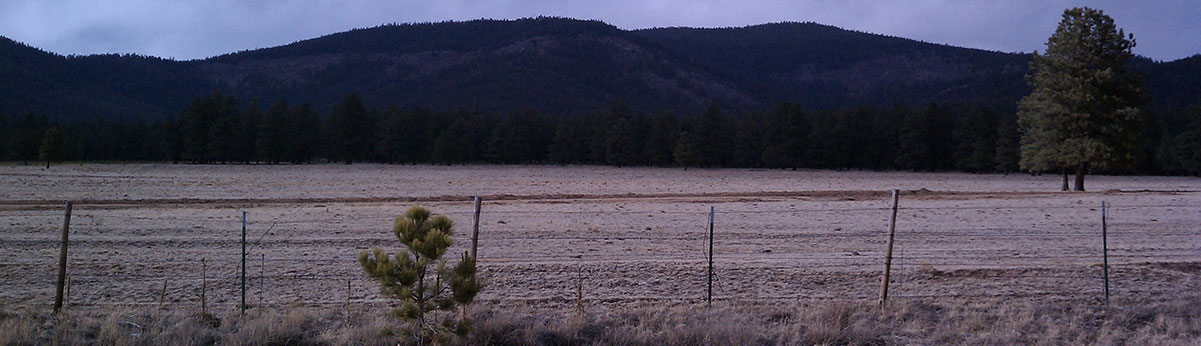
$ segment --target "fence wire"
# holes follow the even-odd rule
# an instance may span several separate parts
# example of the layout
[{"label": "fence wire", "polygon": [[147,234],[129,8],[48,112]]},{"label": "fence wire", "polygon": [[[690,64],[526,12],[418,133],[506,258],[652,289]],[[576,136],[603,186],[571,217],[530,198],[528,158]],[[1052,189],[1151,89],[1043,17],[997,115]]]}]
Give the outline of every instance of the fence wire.
[{"label": "fence wire", "polygon": [[[395,247],[394,239],[384,236],[377,238],[312,237],[299,231],[300,227],[325,227],[349,223],[392,222],[396,217],[349,215],[287,219],[282,215],[244,222],[238,217],[195,217],[171,215],[120,215],[118,210],[82,210],[71,218],[80,224],[69,241],[86,245],[86,255],[67,259],[72,285],[104,293],[81,293],[86,299],[73,298],[72,306],[137,306],[146,305],[195,306],[200,286],[205,286],[212,306],[234,306],[241,286],[241,238],[229,236],[247,227],[246,283],[249,296],[263,306],[388,305],[396,302],[379,295],[373,283],[362,274],[356,258],[299,258],[279,253],[304,254],[305,247],[318,242],[348,242]],[[997,247],[993,242],[1024,240],[1046,243],[1049,239],[1099,237],[1100,206],[1078,205],[923,206],[897,208],[899,212],[980,212],[969,224],[915,229],[898,224],[892,281],[895,299],[1066,297],[1091,296],[1100,293],[1101,253],[1099,248],[1009,247]],[[691,243],[697,247],[670,253],[629,253],[616,259],[558,253],[485,256],[480,260],[481,276],[515,292],[483,293],[481,301],[563,302],[576,299],[569,292],[585,267],[591,287],[624,290],[631,292],[583,299],[595,303],[639,300],[662,301],[703,301],[703,291],[697,288],[704,277],[707,208],[640,210],[516,210],[510,205],[485,212],[515,218],[558,215],[568,220],[670,216],[696,221],[693,227],[661,235],[611,234],[572,236],[553,231],[529,230],[518,233],[482,233],[479,241],[485,248],[550,241],[570,241],[606,245],[614,251],[641,249],[637,243]],[[812,221],[812,217],[836,217],[849,213],[876,213],[886,219],[891,207],[743,208],[717,208],[714,296],[715,301],[828,300],[875,300],[885,255],[882,250],[781,249],[764,252],[732,253],[721,249],[761,241],[774,242],[858,238],[881,248],[888,234],[879,229],[832,227],[830,221]],[[1147,269],[1140,260],[1166,259],[1201,268],[1201,248],[1175,245],[1171,238],[1201,236],[1196,226],[1163,230],[1122,228],[1124,216],[1150,210],[1197,213],[1200,207],[1180,203],[1109,205],[1110,239],[1150,237],[1161,241],[1151,248],[1156,258],[1134,249],[1109,249],[1113,294],[1142,295],[1172,294],[1180,290],[1123,288],[1124,283],[1146,279]],[[46,244],[46,250],[34,254],[0,255],[0,270],[40,273],[58,264],[52,252],[59,242],[52,228],[39,231],[4,235],[0,243]],[[1027,220],[1031,228],[983,226],[995,214],[1040,210],[1089,216],[1087,221],[1072,220],[1040,225],[1041,220]],[[107,245],[182,242],[186,243],[173,253],[113,254],[98,260]],[[0,211],[10,222],[62,222],[59,211]],[[725,217],[742,220],[767,215],[785,216],[792,223],[759,227],[724,228]],[[26,291],[44,292],[56,282],[51,276],[34,276],[0,285]],[[108,236],[105,222],[146,223],[142,236]],[[672,289],[637,272],[649,268],[666,271],[660,279],[685,282],[690,289]],[[208,252],[204,257],[189,254],[187,244],[218,245],[221,253]],[[1008,292],[982,294],[962,285],[1003,286]],[[150,286],[151,292],[120,294],[131,283]],[[512,270],[526,270],[527,281],[502,276]],[[952,241],[964,243],[952,249],[923,247]],[[451,210],[440,215],[470,217],[474,211]],[[1156,271],[1154,281],[1174,276],[1172,271]],[[1183,288],[1200,288],[1201,282],[1188,277]],[[153,288],[165,284],[164,303]],[[197,274],[203,258],[206,268],[204,278]],[[188,235],[193,231],[213,234],[209,237]],[[339,294],[341,287],[345,301],[328,298]],[[797,294],[774,294],[783,289]],[[540,292],[536,285],[551,287]]]}]

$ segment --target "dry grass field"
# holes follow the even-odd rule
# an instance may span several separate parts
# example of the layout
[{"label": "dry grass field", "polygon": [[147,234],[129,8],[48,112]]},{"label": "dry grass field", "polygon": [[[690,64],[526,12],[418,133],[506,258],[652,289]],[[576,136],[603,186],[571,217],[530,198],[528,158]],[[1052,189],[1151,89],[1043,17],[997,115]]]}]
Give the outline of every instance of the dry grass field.
[{"label": "dry grass field", "polygon": [[[9,310],[52,303],[64,200],[73,200],[68,271],[71,277],[70,308],[85,311],[157,308],[166,281],[164,308],[174,312],[199,310],[202,281],[206,284],[209,307],[226,312],[239,300],[241,214],[246,212],[249,250],[247,302],[258,307],[340,309],[349,299],[356,312],[387,304],[354,262],[357,252],[379,246],[394,252],[397,244],[390,232],[391,219],[416,203],[454,218],[459,232],[453,252],[468,249],[472,218],[471,196],[483,196],[479,246],[480,276],[486,286],[479,298],[478,315],[494,311],[526,311],[533,316],[551,316],[576,310],[579,283],[586,311],[603,316],[635,313],[650,308],[687,311],[705,304],[709,209],[715,208],[713,305],[721,309],[788,309],[853,307],[844,315],[860,314],[878,298],[893,188],[901,190],[890,293],[892,305],[911,313],[935,303],[942,312],[1020,305],[1036,311],[1044,304],[1087,310],[1102,305],[1101,202],[1107,202],[1110,292],[1115,301],[1130,307],[1172,305],[1201,289],[1201,179],[1180,177],[1089,177],[1087,193],[1060,193],[1056,176],[931,173],[522,166],[307,165],[303,166],[89,165],[0,166],[0,305]],[[825,340],[832,343],[909,343],[876,327],[865,340]],[[1196,340],[1197,327],[1169,340]],[[945,342],[989,343],[987,339],[951,339]],[[1094,331],[1092,339],[1049,339],[1053,341],[1103,341]],[[596,316],[578,329],[606,322]],[[789,343],[787,334],[767,341]],[[1198,311],[1178,314],[1192,319]]]}]

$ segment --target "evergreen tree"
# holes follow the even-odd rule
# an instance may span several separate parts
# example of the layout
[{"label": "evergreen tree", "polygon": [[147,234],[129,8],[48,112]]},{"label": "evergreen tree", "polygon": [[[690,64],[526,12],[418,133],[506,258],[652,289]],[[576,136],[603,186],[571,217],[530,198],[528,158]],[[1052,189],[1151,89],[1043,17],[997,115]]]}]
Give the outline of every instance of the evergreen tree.
[{"label": "evergreen tree", "polygon": [[0,111],[0,161],[6,160],[9,153],[8,147],[11,143],[10,142],[15,135],[13,132],[11,118]]},{"label": "evergreen tree", "polygon": [[945,107],[932,103],[922,111],[910,113],[910,117],[901,124],[896,161],[897,166],[902,169],[931,171],[949,169],[954,165],[954,151],[956,147],[954,135],[954,116]]},{"label": "evergreen tree", "polygon": [[61,134],[59,128],[50,128],[46,130],[41,142],[38,152],[39,159],[46,162],[46,168],[49,169],[51,162],[59,162],[63,160],[65,155]]},{"label": "evergreen tree", "polygon": [[289,124],[291,113],[287,105],[284,101],[279,101],[270,107],[264,117],[259,122],[257,138],[255,146],[258,160],[272,164],[277,164],[288,159],[289,143],[288,132],[290,128]]},{"label": "evergreen tree", "polygon": [[723,163],[723,165],[739,167],[762,167],[760,159],[764,150],[763,131],[763,118],[757,114],[748,114],[737,118],[734,124],[733,150],[729,161]]},{"label": "evergreen tree", "polygon": [[300,106],[292,111],[292,121],[286,122],[289,126],[285,136],[289,150],[289,160],[294,163],[303,163],[311,161],[320,147],[320,121],[307,101]]},{"label": "evergreen tree", "polygon": [[469,120],[460,117],[438,136],[433,145],[431,158],[433,162],[437,162],[447,164],[467,162],[470,158],[470,154],[472,150],[472,144],[470,138],[465,135],[469,131],[468,126]]},{"label": "evergreen tree", "polygon": [[934,155],[930,140],[931,136],[930,129],[930,112],[912,112],[901,125],[896,162],[897,167],[908,170],[934,170]]},{"label": "evergreen tree", "polygon": [[1192,119],[1181,131],[1170,138],[1163,143],[1163,157],[1161,166],[1172,173],[1194,175],[1201,175],[1201,101],[1187,110],[1181,118]]},{"label": "evergreen tree", "polygon": [[231,97],[218,97],[214,102],[212,121],[209,131],[207,147],[208,157],[221,162],[238,161],[238,150],[242,148],[239,144],[243,128],[241,122],[235,99]]},{"label": "evergreen tree", "polygon": [[[471,324],[465,313],[466,306],[472,303],[482,286],[476,279],[476,261],[465,252],[458,264],[450,268],[443,257],[452,244],[454,235],[453,222],[443,214],[433,218],[427,209],[415,206],[407,210],[404,216],[396,218],[393,233],[403,245],[402,251],[390,256],[378,247],[371,252],[363,251],[359,253],[358,260],[367,275],[380,283],[381,292],[387,296],[400,300],[402,306],[394,311],[393,315],[412,322],[409,331],[420,346],[432,342],[441,344],[447,342],[450,335],[464,336],[469,332]],[[461,309],[457,316],[451,313],[456,307]]]},{"label": "evergreen tree", "polygon": [[732,153],[731,147],[733,135],[723,116],[719,105],[715,102],[710,104],[706,111],[701,116],[696,125],[691,131],[696,163],[703,166],[719,166],[730,162],[729,158]]},{"label": "evergreen tree", "polygon": [[240,114],[238,124],[239,128],[237,140],[237,147],[234,158],[244,164],[248,164],[252,161],[260,160],[257,148],[259,132],[261,127],[260,123],[263,117],[257,101],[255,101]]},{"label": "evergreen tree", "polygon": [[640,145],[637,141],[637,135],[633,126],[627,117],[619,117],[610,129],[606,137],[606,159],[605,163],[620,167],[637,163]]},{"label": "evergreen tree", "polygon": [[997,151],[997,137],[998,131],[996,127],[998,122],[996,113],[987,109],[979,109],[966,113],[959,126],[955,131],[955,135],[958,146],[955,156],[955,168],[962,171],[981,173],[991,171],[995,165],[994,155]]},{"label": "evergreen tree", "polygon": [[682,166],[686,169],[690,166],[696,166],[702,164],[702,160],[699,156],[698,149],[698,145],[693,135],[687,131],[683,131],[681,134],[673,151],[673,157],[676,164]]},{"label": "evergreen tree", "polygon": [[367,111],[358,95],[352,93],[344,97],[340,104],[335,107],[330,117],[330,143],[331,148],[330,159],[341,161],[347,164],[351,164],[356,161],[362,161],[367,158],[370,147],[370,122]]},{"label": "evergreen tree", "polygon": [[647,135],[647,140],[643,152],[643,156],[646,162],[652,165],[661,166],[673,164],[673,150],[675,146],[675,142],[679,135],[679,131],[678,124],[674,115],[666,112],[659,112],[654,118],[652,127]]},{"label": "evergreen tree", "polygon": [[1045,54],[1035,53],[1027,81],[1034,91],[1019,102],[1019,122],[1021,133],[1021,168],[1040,171],[1064,168],[1066,177],[1068,167],[1076,168],[1075,190],[1084,191],[1084,177],[1092,165],[1120,165],[1130,162],[1135,145],[1134,132],[1141,122],[1141,83],[1135,75],[1126,69],[1126,62],[1133,57],[1131,50],[1135,45],[1133,38],[1117,28],[1112,19],[1101,11],[1089,8],[1073,8],[1065,11],[1056,31],[1048,40]]},{"label": "evergreen tree", "polygon": [[769,167],[782,168],[796,168],[803,167],[805,163],[805,154],[808,149],[811,130],[808,116],[800,106],[786,103],[779,105],[773,114],[766,123],[764,148],[760,159],[763,164]]},{"label": "evergreen tree", "polygon": [[1017,118],[1013,113],[998,115],[996,145],[993,164],[995,170],[1007,174],[1015,171],[1019,169],[1018,163],[1020,158],[1020,140],[1018,132]]},{"label": "evergreen tree", "polygon": [[37,159],[38,150],[44,131],[48,126],[47,121],[44,117],[36,116],[31,113],[26,113],[15,125],[13,131],[13,136],[8,139],[8,155],[10,159],[22,161],[24,165],[28,165],[29,161]]},{"label": "evergreen tree", "polygon": [[548,159],[552,162],[560,164],[578,163],[583,157],[583,146],[576,130],[576,126],[571,121],[563,120],[557,125],[551,146],[548,149]]}]

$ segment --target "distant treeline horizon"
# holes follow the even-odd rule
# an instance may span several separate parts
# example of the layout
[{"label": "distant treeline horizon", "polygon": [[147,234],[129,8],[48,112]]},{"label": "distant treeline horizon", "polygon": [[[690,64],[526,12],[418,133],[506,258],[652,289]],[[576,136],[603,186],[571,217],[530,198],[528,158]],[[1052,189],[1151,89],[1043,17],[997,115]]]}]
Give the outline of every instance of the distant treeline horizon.
[{"label": "distant treeline horizon", "polygon": [[[713,104],[700,114],[638,113],[618,101],[608,111],[568,118],[529,110],[492,114],[469,110],[438,112],[419,107],[368,109],[356,94],[349,94],[329,112],[319,113],[306,103],[291,106],[281,101],[264,108],[256,103],[241,108],[235,98],[217,93],[198,98],[167,120],[55,122],[38,115],[0,115],[0,153],[5,161],[37,162],[45,134],[52,128],[61,134],[62,155],[55,161],[152,161],[182,163],[298,164],[315,162],[425,164],[592,164],[620,166],[781,168],[993,172],[1018,172],[1020,145],[1016,114],[985,107],[961,107],[932,103],[920,108],[901,105],[816,111],[783,102],[770,112],[730,113]],[[1102,172],[1121,174],[1201,175],[1201,104],[1174,112],[1150,112],[1141,133],[1140,149],[1132,166],[1101,168]]]}]

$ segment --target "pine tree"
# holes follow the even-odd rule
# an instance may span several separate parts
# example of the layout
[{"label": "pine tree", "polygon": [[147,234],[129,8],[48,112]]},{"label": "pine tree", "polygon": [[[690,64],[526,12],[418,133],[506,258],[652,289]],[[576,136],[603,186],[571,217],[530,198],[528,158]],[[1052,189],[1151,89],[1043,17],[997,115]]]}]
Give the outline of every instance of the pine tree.
[{"label": "pine tree", "polygon": [[1011,113],[998,116],[996,143],[993,165],[995,170],[1006,174],[1015,171],[1019,168],[1018,164],[1020,157],[1020,140],[1017,128],[1017,122],[1016,117]]},{"label": "pine tree", "polygon": [[239,112],[237,108],[236,101],[233,97],[221,97],[217,95],[213,101],[210,111],[214,112],[210,116],[212,120],[209,130],[206,150],[209,158],[222,162],[237,161],[241,130],[242,126]]},{"label": "pine tree", "polygon": [[311,161],[316,154],[321,145],[320,141],[322,137],[320,134],[320,121],[315,113],[313,112],[310,104],[306,102],[291,112],[293,120],[287,123],[289,125],[286,138],[288,144],[290,161],[297,164]]},{"label": "pine tree", "polygon": [[434,142],[431,152],[431,161],[447,164],[467,162],[470,158],[470,154],[472,150],[472,144],[470,139],[466,134],[468,131],[468,120],[460,118],[450,125],[447,129],[442,132]]},{"label": "pine tree", "polygon": [[1170,138],[1163,145],[1167,163],[1163,165],[1168,167],[1175,173],[1182,173],[1196,176],[1201,174],[1201,103],[1188,108],[1185,118],[1193,119],[1181,132]]},{"label": "pine tree", "polygon": [[1133,57],[1131,50],[1135,45],[1133,38],[1117,28],[1112,19],[1101,11],[1085,7],[1066,10],[1056,31],[1048,40],[1045,54],[1035,53],[1027,80],[1034,91],[1019,102],[1019,123],[1021,134],[1021,168],[1034,171],[1064,169],[1065,179],[1070,166],[1076,169],[1075,191],[1084,191],[1084,177],[1092,165],[1122,165],[1130,162],[1135,148],[1134,132],[1141,122],[1141,83],[1135,75],[1126,69],[1126,62]]},{"label": "pine tree", "polygon": [[260,123],[263,117],[257,101],[254,101],[241,114],[238,123],[239,128],[237,138],[237,147],[234,151],[236,160],[240,161],[244,164],[248,164],[252,161],[260,160],[257,149],[259,132],[260,132]]},{"label": "pine tree", "polygon": [[340,104],[335,107],[330,117],[330,143],[331,148],[330,159],[342,161],[346,164],[351,164],[356,161],[362,161],[367,158],[370,147],[371,127],[367,111],[358,95],[352,93],[344,97]]},{"label": "pine tree", "polygon": [[932,136],[930,125],[931,119],[931,112],[911,112],[901,126],[899,145],[895,162],[899,168],[910,170],[934,170],[934,155],[930,140]]},{"label": "pine tree", "polygon": [[675,140],[679,137],[678,126],[674,115],[666,112],[660,112],[655,117],[651,128],[648,134],[646,143],[643,151],[645,160],[652,165],[668,165],[672,164],[673,151],[675,144]]},{"label": "pine tree", "polygon": [[991,171],[995,165],[994,160],[998,131],[996,127],[998,122],[996,113],[987,109],[979,109],[966,114],[954,132],[958,145],[955,156],[955,168],[963,171],[979,173]]},{"label": "pine tree", "polygon": [[578,162],[581,158],[582,145],[574,124],[569,121],[563,120],[557,125],[551,146],[548,149],[548,159],[552,162],[565,165]]},{"label": "pine tree", "polygon": [[[371,252],[363,251],[359,253],[358,260],[368,276],[379,281],[382,294],[401,301],[402,306],[394,311],[394,315],[410,322],[412,326],[409,331],[420,346],[430,342],[445,343],[451,334],[463,336],[470,330],[471,322],[466,318],[465,307],[471,303],[483,286],[476,279],[476,260],[464,253],[459,263],[450,268],[443,258],[453,241],[454,230],[452,220],[444,215],[432,217],[430,211],[416,205],[407,210],[404,216],[396,218],[392,231],[403,246],[402,251],[391,256],[378,247]],[[458,317],[451,313],[456,307],[461,309]]]},{"label": "pine tree", "polygon": [[288,151],[288,134],[289,128],[288,123],[291,112],[285,102],[279,101],[270,108],[258,124],[257,138],[255,147],[258,159],[261,161],[273,164],[277,164],[287,159]]},{"label": "pine tree", "polygon": [[620,167],[637,163],[639,150],[639,143],[637,143],[637,135],[629,119],[624,117],[618,119],[609,130],[606,136],[606,164]]},{"label": "pine tree", "polygon": [[59,128],[50,128],[46,130],[41,142],[38,152],[39,159],[46,162],[46,168],[49,169],[51,162],[58,162],[63,160],[65,154],[63,142]]},{"label": "pine tree", "polygon": [[686,169],[690,166],[695,166],[701,163],[700,157],[698,155],[698,146],[692,134],[688,131],[683,131],[681,134],[673,151],[673,156],[676,164],[682,166]]},{"label": "pine tree", "polygon": [[691,131],[693,150],[695,154],[693,158],[696,164],[707,166],[715,166],[724,165],[730,162],[729,158],[732,153],[731,146],[733,137],[731,129],[726,123],[719,104],[712,102]]}]

